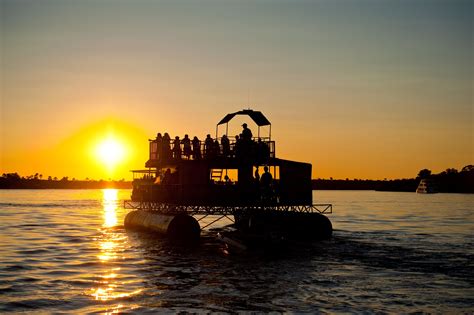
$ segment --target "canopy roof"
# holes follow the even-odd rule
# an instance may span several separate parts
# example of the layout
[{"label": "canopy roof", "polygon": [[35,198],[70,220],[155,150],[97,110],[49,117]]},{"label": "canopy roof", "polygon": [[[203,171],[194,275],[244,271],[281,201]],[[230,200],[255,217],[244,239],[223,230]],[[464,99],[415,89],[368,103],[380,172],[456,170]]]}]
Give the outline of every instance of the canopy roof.
[{"label": "canopy roof", "polygon": [[228,123],[234,116],[239,115],[247,115],[259,126],[264,126],[271,125],[271,124],[265,116],[259,111],[255,111],[248,109],[249,110],[244,110],[233,113],[227,114],[217,125]]}]

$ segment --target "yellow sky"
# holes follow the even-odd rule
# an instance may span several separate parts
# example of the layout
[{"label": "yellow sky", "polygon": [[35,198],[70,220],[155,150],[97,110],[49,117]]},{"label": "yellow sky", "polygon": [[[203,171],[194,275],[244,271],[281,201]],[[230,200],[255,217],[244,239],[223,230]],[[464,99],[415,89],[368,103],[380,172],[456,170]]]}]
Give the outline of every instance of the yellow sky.
[{"label": "yellow sky", "polygon": [[[157,132],[169,132],[172,136],[197,135],[201,140],[208,133],[214,134],[216,123],[227,113],[250,107],[263,112],[272,123],[272,136],[277,142],[277,157],[313,163],[313,177],[358,178],[381,179],[414,177],[420,169],[428,168],[436,173],[452,167],[459,169],[473,162],[473,53],[472,36],[473,4],[469,1],[330,1],[277,1],[270,6],[266,1],[224,3],[210,0],[197,3],[186,1],[135,1],[119,0],[113,3],[81,1],[17,1],[3,0],[1,8],[1,43],[0,172],[19,172],[22,176],[37,173],[59,177],[131,179],[129,170],[142,168],[148,157],[148,138],[153,138]],[[107,167],[97,152],[97,143],[111,138],[123,148],[123,157],[117,160],[114,168]]]},{"label": "yellow sky", "polygon": [[[88,178],[95,179],[130,179],[130,168],[142,168],[148,156],[148,147],[147,134],[141,129],[115,118],[108,118],[84,126],[59,139],[44,140],[43,144],[36,144],[34,150],[28,149],[15,151],[11,154],[4,154],[2,163],[5,167],[4,172],[11,172],[18,169],[22,175],[41,173],[45,179],[49,176],[61,178],[65,176],[71,178],[82,179]],[[38,135],[31,135],[32,138],[42,139],[39,131]]]}]

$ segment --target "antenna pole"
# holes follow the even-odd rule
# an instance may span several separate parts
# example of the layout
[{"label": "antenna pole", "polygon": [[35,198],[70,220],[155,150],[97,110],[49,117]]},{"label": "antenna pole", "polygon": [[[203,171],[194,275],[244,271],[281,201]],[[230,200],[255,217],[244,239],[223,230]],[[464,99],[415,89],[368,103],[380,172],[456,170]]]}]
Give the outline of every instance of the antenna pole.
[{"label": "antenna pole", "polygon": [[250,89],[248,86],[248,92],[247,90],[248,94],[248,101],[247,104],[249,110],[250,108],[250,93],[249,89]]}]

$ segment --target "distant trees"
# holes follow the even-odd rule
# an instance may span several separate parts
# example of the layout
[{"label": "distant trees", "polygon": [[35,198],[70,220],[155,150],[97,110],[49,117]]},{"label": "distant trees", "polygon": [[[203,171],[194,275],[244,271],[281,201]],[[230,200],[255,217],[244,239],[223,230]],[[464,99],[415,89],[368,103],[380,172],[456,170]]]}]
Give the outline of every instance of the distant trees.
[{"label": "distant trees", "polygon": [[461,171],[462,172],[473,172],[474,170],[474,165],[466,165],[468,166],[464,166]]},{"label": "distant trees", "polygon": [[42,179],[43,175],[38,173],[32,174],[34,175],[21,176],[17,173],[3,173],[0,177],[0,189],[92,189],[117,188],[128,189],[132,187],[131,182],[123,179],[119,180],[110,180],[106,181],[102,180],[98,181],[94,180],[78,180],[73,177],[71,181],[68,176],[64,176],[59,181],[57,177],[47,176],[47,179]]},{"label": "distant trees", "polygon": [[455,193],[474,193],[474,165],[465,165],[460,172],[454,168],[449,168],[438,174],[432,174],[431,170],[425,168],[420,170],[416,178],[388,180],[371,180],[351,179],[339,180],[331,178],[329,179],[316,179],[312,181],[313,189],[324,190],[369,190],[392,191],[415,192],[420,180],[429,178],[434,180],[438,187],[438,192]]},{"label": "distant trees", "polygon": [[17,173],[3,173],[2,175],[2,179],[13,181],[17,181],[21,179],[20,175]]},{"label": "distant trees", "polygon": [[425,179],[431,176],[431,170],[427,169],[423,169],[419,171],[417,178],[421,179]]},{"label": "distant trees", "polygon": [[449,175],[451,175],[458,174],[458,170],[453,168],[450,168],[446,169],[445,173]]},{"label": "distant trees", "polygon": [[421,174],[423,170],[418,175],[420,179],[426,178],[428,177],[434,180],[438,187],[438,191],[442,192],[461,193],[474,193],[474,165],[465,165],[460,172],[454,168],[449,168],[444,171],[437,174],[431,174],[425,178],[419,175],[427,175],[426,171]]}]

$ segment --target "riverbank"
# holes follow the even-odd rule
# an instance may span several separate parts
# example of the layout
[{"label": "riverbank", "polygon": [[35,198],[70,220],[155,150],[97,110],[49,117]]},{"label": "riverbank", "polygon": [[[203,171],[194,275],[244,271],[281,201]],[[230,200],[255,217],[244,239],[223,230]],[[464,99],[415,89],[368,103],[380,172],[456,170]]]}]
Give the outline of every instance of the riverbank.
[{"label": "riverbank", "polygon": [[131,189],[133,184],[129,181],[113,181],[97,180],[99,181],[91,180],[51,180],[29,179],[5,180],[4,178],[0,178],[0,189],[105,189],[109,188],[124,189]]},{"label": "riverbank", "polygon": [[[43,179],[33,176],[25,177],[21,177],[16,173],[11,173],[0,176],[0,189],[103,189],[107,188],[128,189],[132,189],[132,182],[123,180],[78,180],[74,179],[70,180],[67,176],[60,179],[53,178]],[[405,192],[415,192],[421,178],[387,180],[337,179],[312,179],[312,190],[369,190],[382,191]],[[448,193],[474,193],[474,169],[469,171],[453,172],[445,172],[429,176],[436,184],[439,192]]]},{"label": "riverbank", "polygon": [[[312,186],[313,190],[370,190],[381,191],[404,192],[415,192],[421,179],[422,178],[387,180],[362,180],[356,179],[352,180],[348,179],[344,180],[332,179],[316,179],[312,180]],[[474,172],[470,172],[463,172],[452,174],[444,174],[432,175],[429,177],[436,185],[438,193],[474,193]]]}]

